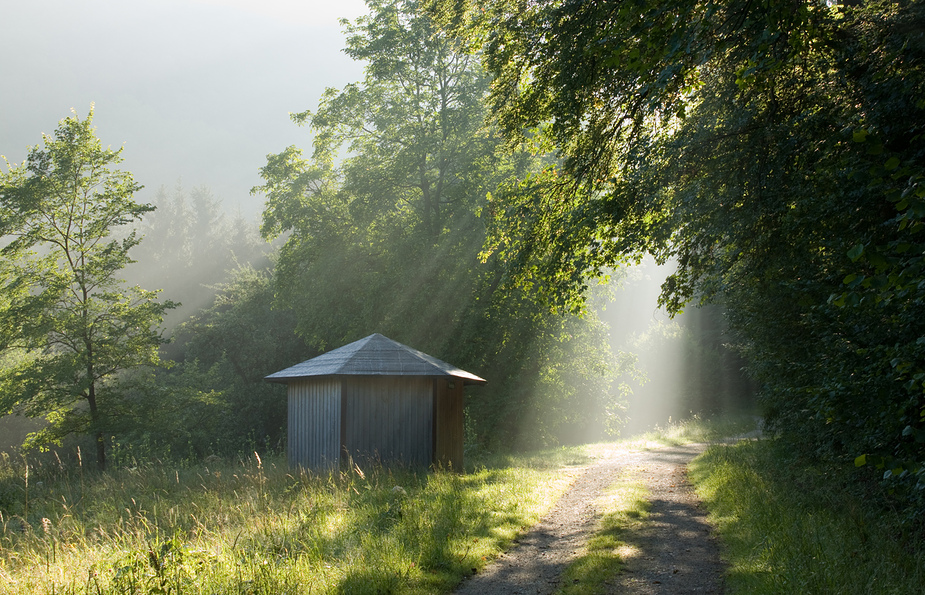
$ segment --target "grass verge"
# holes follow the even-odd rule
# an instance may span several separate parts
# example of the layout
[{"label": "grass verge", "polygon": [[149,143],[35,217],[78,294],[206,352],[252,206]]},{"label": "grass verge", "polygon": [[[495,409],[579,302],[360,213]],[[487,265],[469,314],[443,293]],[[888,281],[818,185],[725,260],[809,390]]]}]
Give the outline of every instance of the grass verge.
[{"label": "grass verge", "polygon": [[486,461],[466,475],[377,468],[322,475],[287,470],[283,460],[252,458],[234,462],[215,462],[207,467],[179,469],[157,464],[99,474],[82,475],[63,469],[31,469],[31,477],[7,460],[0,463],[0,594],[219,593],[443,593],[500,553],[522,529],[537,522],[568,485],[559,464],[586,460],[578,449],[548,452],[528,459]]},{"label": "grass verge", "polygon": [[873,505],[849,483],[848,468],[842,476],[795,463],[785,450],[770,439],[723,446],[713,446],[690,466],[691,477],[718,530],[729,566],[727,573],[727,593],[756,595],[771,594],[894,594],[925,593],[925,546],[902,527],[901,518],[886,507]]}]

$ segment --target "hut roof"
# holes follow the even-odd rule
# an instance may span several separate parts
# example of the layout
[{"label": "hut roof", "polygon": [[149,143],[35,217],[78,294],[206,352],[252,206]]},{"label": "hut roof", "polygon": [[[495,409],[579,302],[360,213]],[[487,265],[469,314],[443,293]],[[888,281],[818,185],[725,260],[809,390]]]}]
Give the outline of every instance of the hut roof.
[{"label": "hut roof", "polygon": [[359,340],[265,377],[266,381],[284,383],[300,378],[324,376],[409,376],[452,377],[462,380],[464,384],[485,384],[486,380],[419,351],[387,338],[378,332]]}]

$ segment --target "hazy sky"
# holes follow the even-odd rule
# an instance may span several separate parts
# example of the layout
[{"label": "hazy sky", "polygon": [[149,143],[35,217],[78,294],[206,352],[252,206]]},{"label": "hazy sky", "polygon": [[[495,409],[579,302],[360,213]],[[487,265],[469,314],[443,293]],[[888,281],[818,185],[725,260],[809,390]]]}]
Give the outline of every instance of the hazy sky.
[{"label": "hazy sky", "polygon": [[123,166],[147,187],[138,198],[148,200],[160,185],[174,186],[179,178],[186,188],[205,184],[230,208],[239,206],[248,215],[259,214],[262,198],[249,196],[249,188],[260,183],[258,172],[267,155],[294,144],[310,150],[308,131],[297,127],[288,118],[289,113],[314,108],[324,87],[338,87],[361,78],[362,66],[345,57],[339,17],[353,19],[367,11],[363,0],[4,0],[0,17],[0,153],[16,164],[23,160],[28,146],[40,144],[42,133],[53,133],[59,120],[68,116],[72,107],[83,118],[95,102],[94,122],[104,145],[125,146]]}]

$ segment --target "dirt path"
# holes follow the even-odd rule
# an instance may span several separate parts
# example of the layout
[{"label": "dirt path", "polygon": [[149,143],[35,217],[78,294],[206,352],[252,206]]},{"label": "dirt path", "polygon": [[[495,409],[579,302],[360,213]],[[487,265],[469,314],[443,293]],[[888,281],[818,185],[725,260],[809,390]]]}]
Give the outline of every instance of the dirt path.
[{"label": "dirt path", "polygon": [[626,538],[627,547],[621,552],[626,566],[622,573],[608,581],[608,592],[644,595],[657,594],[722,594],[722,568],[718,547],[706,519],[706,515],[686,478],[686,464],[704,449],[702,444],[644,450],[616,450],[579,473],[571,487],[542,521],[521,537],[516,546],[479,574],[468,579],[456,590],[457,595],[477,595],[552,594],[557,589],[562,571],[580,554],[584,544],[596,528],[599,515],[596,504],[603,491],[617,480],[625,470],[644,481],[650,493],[651,510],[643,529]]}]

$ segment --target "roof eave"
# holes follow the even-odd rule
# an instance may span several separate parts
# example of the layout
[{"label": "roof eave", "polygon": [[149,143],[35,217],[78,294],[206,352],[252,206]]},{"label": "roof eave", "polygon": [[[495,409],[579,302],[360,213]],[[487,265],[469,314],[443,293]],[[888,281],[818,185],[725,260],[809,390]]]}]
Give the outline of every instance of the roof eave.
[{"label": "roof eave", "polygon": [[281,376],[271,375],[264,377],[264,381],[272,383],[287,384],[293,381],[314,378],[376,377],[419,377],[437,379],[444,379],[449,381],[460,380],[465,385],[486,385],[488,381],[474,375],[468,376],[459,376],[450,374],[438,375],[422,375],[386,374],[354,374],[334,374]]}]

